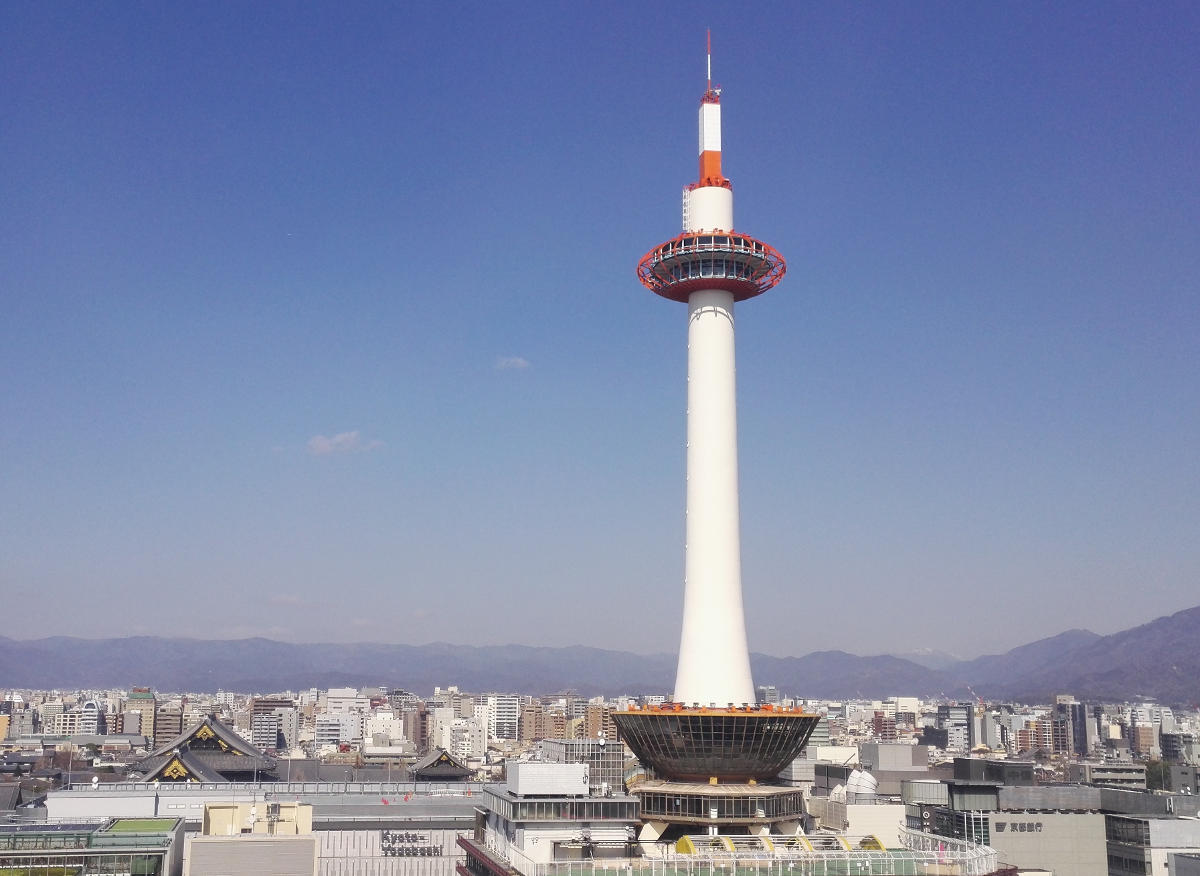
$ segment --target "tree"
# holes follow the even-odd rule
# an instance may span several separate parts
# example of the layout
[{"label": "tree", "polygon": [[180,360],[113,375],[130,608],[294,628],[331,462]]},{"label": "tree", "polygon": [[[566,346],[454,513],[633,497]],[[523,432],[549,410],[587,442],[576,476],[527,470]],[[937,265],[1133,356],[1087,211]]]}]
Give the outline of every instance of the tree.
[{"label": "tree", "polygon": [[1167,782],[1168,766],[1161,760],[1151,760],[1146,763],[1146,778],[1148,790],[1161,790],[1166,788]]}]

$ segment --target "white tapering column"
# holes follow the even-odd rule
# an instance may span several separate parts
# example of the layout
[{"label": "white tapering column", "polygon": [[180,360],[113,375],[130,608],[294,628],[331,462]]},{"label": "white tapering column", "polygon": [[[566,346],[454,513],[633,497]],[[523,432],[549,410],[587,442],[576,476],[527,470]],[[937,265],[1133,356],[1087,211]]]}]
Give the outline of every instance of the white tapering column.
[{"label": "white tapering column", "polygon": [[722,290],[700,290],[689,295],[685,598],[675,702],[722,706],[755,702],[742,605],[740,557],[733,294]]}]

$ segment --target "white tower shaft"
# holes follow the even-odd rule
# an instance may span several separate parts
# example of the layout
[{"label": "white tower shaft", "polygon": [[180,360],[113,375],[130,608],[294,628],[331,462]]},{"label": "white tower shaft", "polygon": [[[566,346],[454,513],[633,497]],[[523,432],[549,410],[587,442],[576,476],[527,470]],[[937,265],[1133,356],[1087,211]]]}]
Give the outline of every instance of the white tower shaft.
[{"label": "white tower shaft", "polygon": [[685,595],[680,652],[674,699],[678,702],[720,706],[755,702],[742,604],[738,481],[733,293],[721,290],[699,290],[689,295]]},{"label": "white tower shaft", "polygon": [[[699,289],[688,296],[688,376],[685,595],[680,651],[674,699],[679,703],[721,706],[755,702],[742,604],[736,406],[736,383],[733,292],[717,289]],[[689,191],[688,231],[732,230],[732,190],[721,186],[700,186]],[[701,155],[713,139],[703,137],[706,119],[701,113]]]}]

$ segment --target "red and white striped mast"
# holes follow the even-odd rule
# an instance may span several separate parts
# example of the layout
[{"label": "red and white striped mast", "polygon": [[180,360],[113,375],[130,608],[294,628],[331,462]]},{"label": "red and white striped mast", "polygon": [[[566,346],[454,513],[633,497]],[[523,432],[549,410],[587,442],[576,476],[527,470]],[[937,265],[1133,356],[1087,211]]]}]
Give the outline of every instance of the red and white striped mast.
[{"label": "red and white striped mast", "polygon": [[685,592],[681,642],[674,699],[678,704],[722,707],[755,703],[742,603],[738,482],[734,329],[734,303],[760,294],[778,283],[787,268],[782,257],[767,244],[734,230],[732,186],[721,170],[720,89],[712,86],[709,36],[707,85],[699,109],[699,179],[684,190],[682,234],[648,252],[638,264],[640,282],[659,295],[688,304],[688,373]]}]

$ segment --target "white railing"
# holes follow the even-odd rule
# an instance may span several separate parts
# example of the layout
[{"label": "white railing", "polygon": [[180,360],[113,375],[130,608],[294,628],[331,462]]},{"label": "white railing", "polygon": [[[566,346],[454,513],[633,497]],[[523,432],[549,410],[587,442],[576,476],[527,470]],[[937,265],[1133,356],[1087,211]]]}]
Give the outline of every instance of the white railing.
[{"label": "white railing", "polygon": [[970,843],[963,840],[935,835],[901,826],[899,833],[901,842],[907,849],[919,852],[951,856],[964,862],[965,868],[961,872],[967,876],[986,876],[995,872],[998,866],[998,852],[992,847],[980,844]]},{"label": "white railing", "polygon": [[[163,782],[156,788],[152,783],[138,782],[105,783],[98,788],[106,794],[117,791],[144,794],[157,790],[163,792],[202,793],[216,791],[253,791],[278,794],[359,794],[372,795],[411,794],[416,797],[464,797],[481,795],[486,785],[482,783],[372,782],[349,781],[331,781],[191,782]],[[90,784],[52,792],[60,795],[65,791],[84,796],[94,795],[96,791]]]},{"label": "white railing", "polygon": [[492,852],[506,859],[524,876],[861,876],[934,876],[991,876],[998,866],[997,851],[989,847],[903,829],[900,835],[905,848],[884,851],[855,849],[810,851],[792,848],[773,852],[741,852],[690,855],[674,854],[668,849],[663,857],[609,858],[549,863],[534,861],[511,845],[502,852],[492,847]]}]

